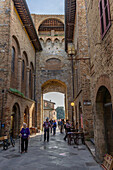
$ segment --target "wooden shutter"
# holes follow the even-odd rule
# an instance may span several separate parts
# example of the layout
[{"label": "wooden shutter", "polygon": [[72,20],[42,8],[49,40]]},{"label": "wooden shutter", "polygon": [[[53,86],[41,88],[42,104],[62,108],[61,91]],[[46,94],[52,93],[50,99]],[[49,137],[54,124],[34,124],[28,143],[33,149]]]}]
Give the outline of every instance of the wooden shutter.
[{"label": "wooden shutter", "polygon": [[105,31],[104,24],[104,17],[103,4],[103,0],[100,0],[99,3],[100,16],[101,30],[101,34],[103,35]]},{"label": "wooden shutter", "polygon": [[104,37],[109,28],[111,24],[110,17],[110,11],[109,0],[100,0],[99,3],[100,17],[101,27],[101,31],[102,39]]}]

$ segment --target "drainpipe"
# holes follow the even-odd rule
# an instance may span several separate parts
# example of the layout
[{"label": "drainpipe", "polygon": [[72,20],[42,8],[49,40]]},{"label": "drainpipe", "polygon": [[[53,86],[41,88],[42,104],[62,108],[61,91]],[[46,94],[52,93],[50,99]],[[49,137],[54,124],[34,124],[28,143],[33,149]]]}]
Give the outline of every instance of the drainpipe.
[{"label": "drainpipe", "polygon": [[85,4],[86,16],[86,21],[87,29],[88,43],[88,52],[89,56],[90,60],[89,58],[90,67],[91,69],[91,64],[90,51],[90,46],[89,33],[89,28],[88,21],[87,8],[87,0],[85,0]]}]

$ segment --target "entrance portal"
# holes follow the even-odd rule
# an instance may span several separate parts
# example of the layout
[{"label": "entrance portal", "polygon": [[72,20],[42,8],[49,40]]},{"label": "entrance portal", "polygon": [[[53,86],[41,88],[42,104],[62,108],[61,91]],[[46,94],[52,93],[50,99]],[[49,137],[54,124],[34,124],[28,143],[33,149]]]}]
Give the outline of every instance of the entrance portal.
[{"label": "entrance portal", "polygon": [[20,130],[20,109],[18,104],[16,103],[13,107],[12,109],[11,120],[10,132],[12,137],[15,137],[19,134]]},{"label": "entrance portal", "polygon": [[[58,92],[64,94],[64,99],[65,113],[65,117],[67,120],[68,116],[68,112],[67,114],[68,109],[67,102],[68,104],[67,97],[67,88],[65,84],[66,83],[61,82],[63,81],[57,80],[50,80],[46,82],[42,85],[42,91],[41,106],[41,128],[44,120],[43,113],[44,113],[43,104],[43,95],[50,92]],[[47,117],[50,117],[50,113],[49,112]],[[55,114],[54,112],[53,114]]]},{"label": "entrance portal", "polygon": [[96,101],[96,126],[96,132],[95,130],[96,138],[96,143],[98,156],[102,157],[103,156],[107,153],[113,155],[113,123],[113,115],[112,108],[111,97],[110,93],[106,87],[105,86],[101,86],[98,91]]}]

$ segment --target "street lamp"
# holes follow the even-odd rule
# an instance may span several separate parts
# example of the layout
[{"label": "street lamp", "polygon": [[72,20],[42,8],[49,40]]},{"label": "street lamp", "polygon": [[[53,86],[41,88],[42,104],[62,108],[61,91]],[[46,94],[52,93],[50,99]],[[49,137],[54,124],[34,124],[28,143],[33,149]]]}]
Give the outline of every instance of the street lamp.
[{"label": "street lamp", "polygon": [[[73,95],[73,101],[74,99],[74,73],[73,60],[73,56],[75,56],[75,47],[73,43],[68,43],[68,54],[71,58],[71,62],[72,76],[72,95],[73,93],[72,97]],[[71,102],[72,110],[72,123],[73,121],[73,114],[74,108],[73,110],[74,104],[74,102]]]},{"label": "street lamp", "polygon": [[75,105],[74,102],[71,102],[72,110],[72,124],[74,122],[73,118],[74,106]]}]

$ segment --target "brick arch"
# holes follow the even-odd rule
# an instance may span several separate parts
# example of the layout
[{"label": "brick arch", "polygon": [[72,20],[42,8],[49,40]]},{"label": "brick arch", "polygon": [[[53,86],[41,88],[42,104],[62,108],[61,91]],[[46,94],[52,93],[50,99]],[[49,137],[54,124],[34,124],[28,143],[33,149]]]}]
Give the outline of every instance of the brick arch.
[{"label": "brick arch", "polygon": [[42,45],[43,45],[44,41],[44,40],[45,39],[41,38],[39,39]]},{"label": "brick arch", "polygon": [[13,43],[13,39],[15,41],[17,45],[18,55],[18,56],[22,56],[21,55],[20,45],[18,39],[14,34],[12,37],[12,45]]},{"label": "brick arch", "polygon": [[33,77],[34,71],[34,67],[32,62],[30,62],[30,68],[29,81],[29,96],[32,100],[33,98],[33,91],[34,81]]},{"label": "brick arch", "polygon": [[19,106],[18,102],[17,102],[13,103],[13,104],[11,108],[12,109],[11,112],[11,122],[10,129],[11,127],[10,132],[11,132],[13,137],[18,137],[16,136],[20,133],[21,123],[21,118],[20,105]]},{"label": "brick arch", "polygon": [[[12,38],[12,43],[11,56],[10,60],[11,64],[11,75],[10,84],[11,88],[16,88],[18,85],[18,77],[17,79],[18,75],[18,60],[21,55],[20,49],[20,45],[18,40],[16,36],[13,35]],[[13,68],[14,68],[12,72],[12,65],[13,63]]]},{"label": "brick arch", "polygon": [[52,43],[52,39],[51,38],[47,38],[46,40],[46,44],[49,39]]},{"label": "brick arch", "polygon": [[54,79],[50,79],[52,80],[49,80],[43,83],[42,88],[43,95],[44,93],[53,92],[58,92],[66,94],[67,87],[65,83],[59,80]]},{"label": "brick arch", "polygon": [[55,38],[54,41],[55,44],[55,40],[56,41],[60,42],[60,39],[59,38]]},{"label": "brick arch", "polygon": [[64,19],[62,19],[58,17],[53,17],[55,16],[51,17],[53,16],[50,16],[46,17],[38,23],[37,30],[39,30],[40,25],[46,20],[50,19],[54,19],[58,20],[64,24]]},{"label": "brick arch", "polygon": [[25,51],[23,51],[23,54],[25,58],[27,66],[29,66],[29,62],[27,52]]},{"label": "brick arch", "polygon": [[45,69],[48,70],[61,70],[62,66],[62,61],[58,58],[54,57],[50,57],[52,58],[47,59],[45,63]]},{"label": "brick arch", "polygon": [[111,94],[110,80],[109,76],[105,74],[103,75],[102,75],[98,78],[96,83],[95,92],[94,101],[96,101],[96,98],[98,90],[101,86],[105,86],[109,91]]},{"label": "brick arch", "polygon": [[22,66],[21,70],[22,68],[21,73],[22,74],[21,77],[22,77],[21,80],[21,91],[25,96],[26,94],[26,88],[27,74],[27,67],[29,64],[27,53],[24,51],[23,50],[22,59]]},{"label": "brick arch", "polygon": [[[112,135],[109,134],[113,134],[112,123],[113,119],[112,118],[113,111],[112,110],[112,103],[111,96],[110,92],[107,87],[103,85],[101,86],[100,86],[97,92],[96,98],[96,102],[95,109],[96,110],[95,117],[95,138],[96,150],[96,154],[99,159],[102,159],[103,157],[106,153],[111,154],[112,154],[113,150],[112,145],[113,138]],[[102,145],[101,142],[101,141],[103,141]]]},{"label": "brick arch", "polygon": [[61,41],[63,41],[61,42],[65,41],[65,39],[64,37]]}]

